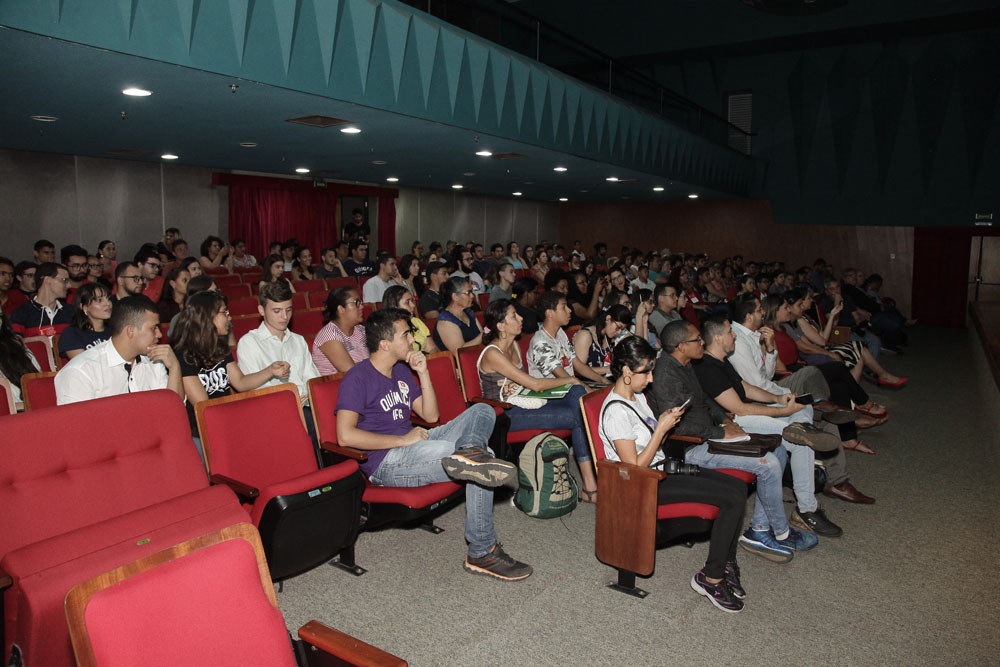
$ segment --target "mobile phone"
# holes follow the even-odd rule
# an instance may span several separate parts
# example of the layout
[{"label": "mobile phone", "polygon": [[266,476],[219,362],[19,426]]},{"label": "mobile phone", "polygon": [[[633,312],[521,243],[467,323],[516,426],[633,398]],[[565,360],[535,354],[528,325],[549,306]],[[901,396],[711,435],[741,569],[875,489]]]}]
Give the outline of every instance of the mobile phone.
[{"label": "mobile phone", "polygon": [[684,403],[677,407],[673,409],[675,410],[683,410],[690,403],[691,399],[691,397],[689,397]]},{"label": "mobile phone", "polygon": [[800,404],[807,405],[811,405],[814,401],[812,393],[809,393],[796,396],[795,401]]}]

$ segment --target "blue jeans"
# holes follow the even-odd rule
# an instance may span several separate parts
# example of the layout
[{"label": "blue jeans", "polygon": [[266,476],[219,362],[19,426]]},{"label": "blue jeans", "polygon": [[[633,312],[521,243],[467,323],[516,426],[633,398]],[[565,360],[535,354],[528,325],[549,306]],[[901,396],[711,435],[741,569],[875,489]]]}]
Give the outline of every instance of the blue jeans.
[{"label": "blue jeans", "polygon": [[[815,496],[815,482],[814,471],[815,453],[809,446],[797,445],[782,439],[782,443],[789,455],[793,481],[793,487],[800,512],[813,512],[819,506]],[[789,424],[797,422],[813,423],[813,406],[808,406],[791,415],[782,417],[771,417],[759,415],[737,416],[734,421],[749,433],[770,434],[780,435]]]},{"label": "blue jeans", "polygon": [[789,527],[784,511],[782,496],[782,476],[788,455],[782,446],[762,458],[727,455],[709,454],[707,442],[690,448],[685,455],[685,462],[711,469],[727,468],[741,470],[757,475],[757,500],[750,524],[752,530],[765,532],[770,528],[778,535],[785,533]]},{"label": "blue jeans", "polygon": [[852,330],[850,337],[850,341],[858,341],[864,343],[874,358],[877,360],[880,354],[882,345],[881,338],[870,330],[865,330],[864,336],[860,336]]},{"label": "blue jeans", "polygon": [[571,442],[574,454],[578,464],[591,461],[591,457],[588,440],[584,428],[579,399],[586,394],[586,388],[581,385],[573,385],[567,395],[560,399],[550,400],[542,407],[537,409],[526,409],[515,406],[506,412],[511,421],[510,430],[542,429],[548,430],[559,429],[571,430]]},{"label": "blue jeans", "polygon": [[[409,446],[390,449],[383,461],[370,477],[372,484],[383,486],[414,487],[450,480],[440,461],[461,448],[474,446],[488,449],[488,443],[495,421],[495,413],[492,407],[482,404],[475,404],[447,423],[429,430],[427,439]],[[470,483],[466,483],[466,512],[465,533],[469,557],[481,557],[490,551],[497,540],[493,525],[493,490]]]}]

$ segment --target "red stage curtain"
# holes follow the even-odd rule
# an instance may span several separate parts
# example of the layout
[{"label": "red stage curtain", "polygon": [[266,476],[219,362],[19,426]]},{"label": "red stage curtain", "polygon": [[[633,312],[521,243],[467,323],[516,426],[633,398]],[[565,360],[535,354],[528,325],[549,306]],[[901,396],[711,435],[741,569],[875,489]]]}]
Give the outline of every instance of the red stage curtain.
[{"label": "red stage curtain", "polygon": [[380,246],[395,250],[395,216],[394,199],[398,194],[398,190],[392,189],[330,183],[324,188],[316,188],[311,181],[214,173],[213,184],[229,186],[229,239],[245,238],[248,252],[263,261],[270,241],[282,241],[293,237],[311,250],[314,260],[318,260],[320,249],[333,244],[339,236],[336,215],[340,195],[379,196],[379,230],[389,230],[391,245],[382,245],[383,235],[379,233]]},{"label": "red stage curtain", "polygon": [[396,256],[396,227],[395,222],[396,218],[394,201],[395,195],[380,195],[378,199],[378,243],[376,247],[386,249],[391,255]]}]

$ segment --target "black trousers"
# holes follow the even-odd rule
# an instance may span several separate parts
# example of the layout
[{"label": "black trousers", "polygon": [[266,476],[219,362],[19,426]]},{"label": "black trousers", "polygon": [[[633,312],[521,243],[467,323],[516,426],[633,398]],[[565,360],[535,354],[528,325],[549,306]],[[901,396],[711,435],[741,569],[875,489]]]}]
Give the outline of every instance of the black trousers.
[{"label": "black trousers", "polygon": [[703,468],[698,476],[680,475],[669,475],[658,483],[658,503],[695,502],[719,507],[719,512],[712,526],[708,558],[704,570],[705,576],[713,578],[723,578],[726,562],[735,560],[737,542],[743,522],[747,498],[747,488],[744,482],[726,474]]},{"label": "black trousers", "polygon": [[842,406],[850,406],[850,400],[861,406],[869,401],[869,396],[853,377],[848,369],[843,363],[831,361],[817,366],[829,385],[831,393],[830,400],[835,403]]}]

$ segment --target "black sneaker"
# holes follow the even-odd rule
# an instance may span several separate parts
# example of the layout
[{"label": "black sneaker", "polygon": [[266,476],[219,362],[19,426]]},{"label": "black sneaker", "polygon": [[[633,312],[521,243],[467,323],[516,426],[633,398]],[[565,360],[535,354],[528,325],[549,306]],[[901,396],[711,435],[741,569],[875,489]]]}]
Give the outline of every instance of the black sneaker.
[{"label": "black sneaker", "polygon": [[708,598],[711,603],[721,610],[730,613],[740,612],[744,607],[744,602],[734,596],[725,579],[716,584],[709,583],[703,572],[699,571],[692,578],[690,582],[691,588],[696,592]]},{"label": "black sneaker", "polygon": [[741,586],[740,575],[740,570],[736,561],[730,561],[726,563],[725,572],[725,582],[734,596],[740,600],[746,599],[746,590]]},{"label": "black sneaker", "polygon": [[518,469],[514,464],[492,456],[487,450],[477,447],[470,447],[461,449],[441,460],[442,465],[447,474],[453,479],[459,481],[469,481],[485,487],[497,487],[515,484],[518,476]]},{"label": "black sneaker", "polygon": [[532,567],[514,559],[504,552],[499,541],[486,555],[477,558],[467,557],[464,567],[467,571],[477,574],[489,575],[503,580],[514,581],[528,578],[533,572]]},{"label": "black sneaker", "polygon": [[796,509],[794,509],[789,520],[789,524],[799,529],[806,530],[825,537],[838,537],[843,534],[843,530],[838,526],[828,519],[824,512],[821,508],[817,508],[814,512],[800,512]]}]

